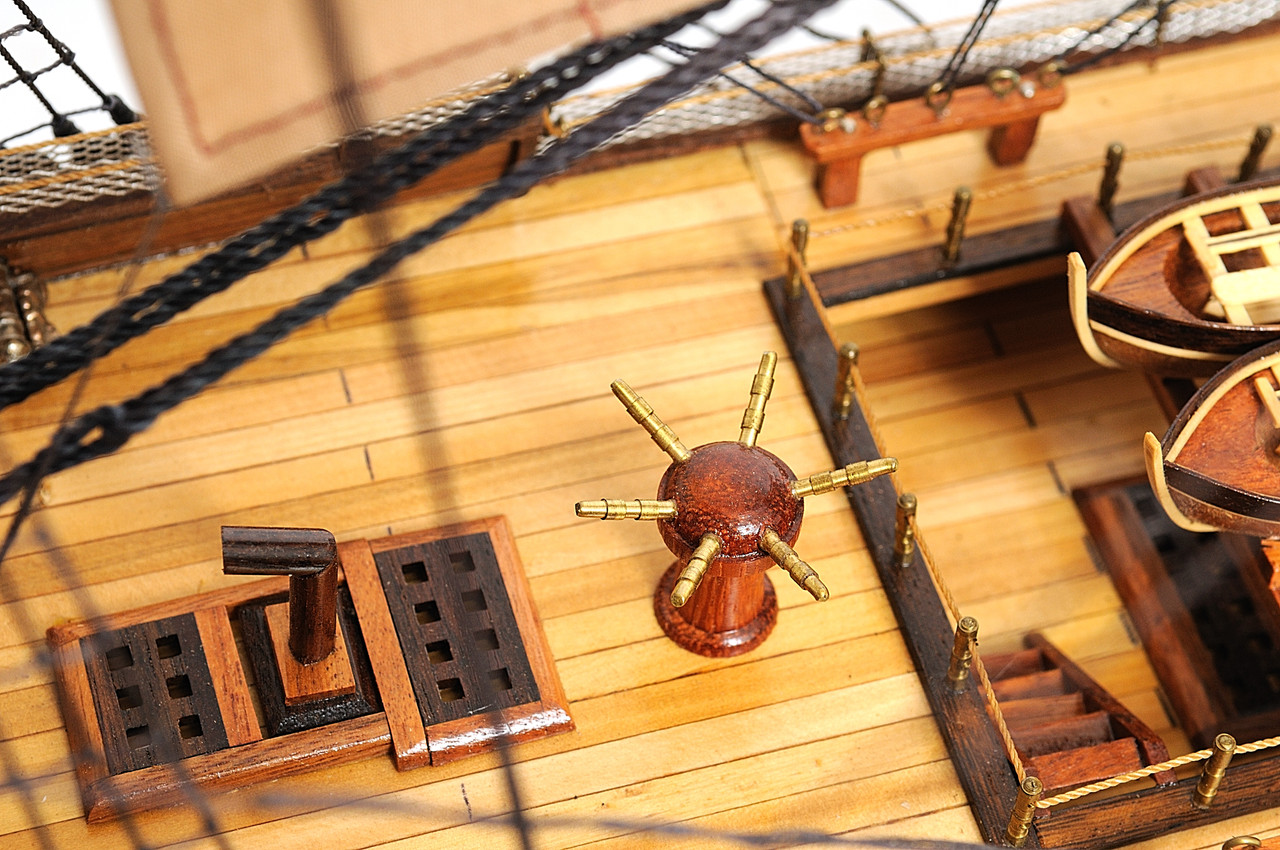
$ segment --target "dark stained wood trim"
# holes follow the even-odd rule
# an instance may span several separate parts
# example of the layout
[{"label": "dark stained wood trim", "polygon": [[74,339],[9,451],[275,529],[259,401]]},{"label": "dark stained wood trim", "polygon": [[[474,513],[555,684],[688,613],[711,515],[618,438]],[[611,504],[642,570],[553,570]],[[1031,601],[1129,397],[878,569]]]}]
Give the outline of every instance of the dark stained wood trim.
[{"label": "dark stained wood trim", "polygon": [[[908,569],[892,566],[897,493],[890,475],[845,490],[919,676],[983,836],[989,843],[1001,843],[1017,793],[1017,780],[1000,741],[987,716],[985,702],[975,686],[955,695],[945,677],[955,633],[918,549]],[[839,465],[880,456],[860,399],[856,400],[846,421],[835,419],[833,411],[838,353],[823,324],[815,294],[807,289],[794,299],[786,297],[784,280],[777,278],[764,282],[765,292],[805,386],[806,392],[834,461]],[[1040,846],[1032,834],[1025,846]]]},{"label": "dark stained wood trim", "polygon": [[[963,788],[985,840],[998,845],[1002,840],[1017,787],[1015,776],[975,687],[958,696],[950,692],[945,676],[953,637],[952,627],[917,549],[911,566],[901,571],[891,566],[896,491],[887,476],[845,491],[896,617]],[[1198,775],[1161,788],[1150,788],[1103,799],[1094,797],[1038,813],[1026,846],[1111,848],[1280,805],[1280,754],[1263,754],[1233,761],[1212,808],[1203,812],[1190,805]],[[764,290],[803,382],[813,411],[835,461],[841,464],[880,456],[860,397],[856,399],[847,421],[836,420],[832,413],[838,352],[823,320],[817,294],[806,288],[797,298],[787,298],[783,279],[766,280]]]},{"label": "dark stained wood trim", "polygon": [[1242,490],[1166,459],[1164,463],[1166,479],[1171,489],[1185,494],[1200,502],[1220,508],[1226,511],[1262,521],[1280,522],[1280,500],[1258,493]]}]

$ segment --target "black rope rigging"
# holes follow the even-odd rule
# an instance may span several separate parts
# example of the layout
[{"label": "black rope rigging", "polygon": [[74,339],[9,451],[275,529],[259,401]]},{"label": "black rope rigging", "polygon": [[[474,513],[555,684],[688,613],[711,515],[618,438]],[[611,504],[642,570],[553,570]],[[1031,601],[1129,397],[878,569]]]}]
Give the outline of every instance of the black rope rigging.
[{"label": "black rope rigging", "polygon": [[88,323],[61,336],[21,360],[0,368],[0,409],[12,405],[76,372],[95,357],[99,358],[264,267],[296,247],[330,233],[346,221],[426,177],[453,160],[498,138],[597,74],[653,47],[657,42],[727,1],[718,2],[634,33],[575,51],[469,106],[466,111],[422,133],[399,148],[380,155],[373,162],[259,224],[184,269],[107,310]]},{"label": "black rope rigging", "polygon": [[[925,20],[899,0],[883,0],[887,5],[896,10],[918,27],[931,35],[931,29]],[[838,36],[823,30],[818,29],[807,23],[798,28],[816,37],[833,42],[845,42],[850,40],[849,38]]]},{"label": "black rope rigging", "polygon": [[[34,13],[24,0],[11,0],[27,20],[26,24],[19,24],[0,34],[0,58],[15,73],[13,77],[0,83],[0,89],[20,83],[24,85],[50,115],[50,120],[0,140],[0,146],[48,126],[57,138],[78,134],[80,130],[70,116],[99,111],[106,111],[117,125],[138,121],[138,116],[118,95],[105,93],[75,60],[75,54],[61,41],[54,37],[47,27]],[[73,110],[59,110],[38,86],[38,78],[63,66],[70,69],[100,101],[100,105]],[[39,35],[56,56],[55,60],[44,66],[33,70],[23,67],[4,41],[28,32]]]},{"label": "black rope rigging", "polygon": [[1083,70],[1119,52],[1127,47],[1153,23],[1159,26],[1176,0],[1159,0],[1154,4],[1152,14],[1138,26],[1131,29],[1124,39],[1118,44],[1072,64],[1066,64],[1066,57],[1078,50],[1091,39],[1113,26],[1124,16],[1140,8],[1150,5],[1149,0],[1135,0],[1097,26],[1083,34],[1074,44],[1062,51],[1050,60],[1048,65],[1056,64],[1058,73],[1065,75]]},{"label": "black rope rigging", "polygon": [[[793,86],[783,79],[762,69],[745,56],[738,57],[737,62],[755,73],[767,81],[773,83],[803,101],[811,111],[805,112],[761,90],[754,87],[723,70],[718,71],[716,75],[754,95],[780,111],[786,112],[798,120],[816,124],[821,123],[817,116],[823,109],[822,104],[810,95]],[[663,40],[661,46],[686,58],[696,53],[698,49],[670,40]],[[720,33],[708,27],[701,27],[719,37],[722,37]]]},{"label": "black rope rigging", "polygon": [[257,356],[297,328],[322,315],[345,298],[391,271],[399,262],[436,241],[503,200],[523,195],[541,180],[561,172],[590,151],[713,74],[736,57],[760,47],[827,4],[832,0],[776,0],[762,15],[621,100],[614,107],[574,133],[556,141],[440,219],[382,250],[368,263],[321,290],[284,309],[259,326],[214,350],[203,360],[121,404],[103,406],[85,414],[58,431],[50,445],[0,479],[0,500],[8,499],[21,489],[35,487],[37,470],[59,471],[111,452],[151,425],[159,415],[188,399],[235,368]]},{"label": "black rope rigging", "polygon": [[953,90],[971,50],[977,42],[996,8],[1000,0],[984,0],[983,4],[950,58],[948,62],[935,81],[929,88],[929,93],[938,92],[948,93]]}]

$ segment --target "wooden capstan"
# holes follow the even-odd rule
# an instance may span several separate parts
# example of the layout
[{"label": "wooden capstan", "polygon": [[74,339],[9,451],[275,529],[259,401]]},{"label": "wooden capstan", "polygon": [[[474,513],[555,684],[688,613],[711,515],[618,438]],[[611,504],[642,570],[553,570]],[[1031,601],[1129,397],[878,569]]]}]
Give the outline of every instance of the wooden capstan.
[{"label": "wooden capstan", "polygon": [[804,497],[860,483],[897,469],[894,457],[860,462],[798,480],[782,460],[756,445],[774,380],[777,354],[765,351],[755,378],[737,441],[710,443],[688,450],[652,407],[623,381],[615,381],[611,388],[630,414],[674,460],[660,482],[656,500],[603,500],[577,503],[577,516],[605,519],[655,519],[665,544],[678,558],[660,579],[654,598],[655,614],[665,633],[686,650],[712,657],[734,656],[758,647],[775,625],[778,607],[775,592],[765,573],[774,563],[786,570],[794,581],[821,602],[829,597],[828,590],[812,568],[792,548],[800,533]]}]

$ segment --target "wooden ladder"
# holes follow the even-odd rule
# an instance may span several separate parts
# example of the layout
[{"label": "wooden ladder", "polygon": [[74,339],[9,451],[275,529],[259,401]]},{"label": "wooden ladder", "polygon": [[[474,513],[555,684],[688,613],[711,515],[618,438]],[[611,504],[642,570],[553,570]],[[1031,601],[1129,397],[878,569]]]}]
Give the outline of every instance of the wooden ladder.
[{"label": "wooden ladder", "polygon": [[[1023,641],[1029,648],[1016,653],[983,656],[994,691],[1027,774],[1040,778],[1047,794],[1057,793],[1169,760],[1169,753],[1163,741],[1144,723],[1039,633],[1030,633]],[[1153,775],[1159,786],[1177,782],[1172,770]]]}]

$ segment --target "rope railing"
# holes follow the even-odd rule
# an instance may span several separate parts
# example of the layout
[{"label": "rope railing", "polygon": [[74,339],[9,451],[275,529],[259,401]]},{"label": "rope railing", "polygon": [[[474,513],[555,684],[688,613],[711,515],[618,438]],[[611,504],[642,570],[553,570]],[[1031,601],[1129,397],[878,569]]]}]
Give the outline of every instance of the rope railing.
[{"label": "rope railing", "polygon": [[[959,623],[968,619],[971,630],[967,643],[968,655],[966,662],[979,682],[979,688],[1021,790],[1020,797],[1025,797],[1028,775],[1013,739],[980,652],[976,635],[976,622],[962,616],[954,595],[938,570],[936,562],[924,537],[916,530],[914,540],[930,578],[951,622],[957,626],[957,636],[963,634]],[[1027,800],[1029,811],[1045,810],[1195,763],[1210,760],[1222,752],[1210,747],[1063,792],[1048,798]],[[1136,158],[1146,159],[1200,152],[1241,144],[1238,137],[1167,146],[1137,153]],[[790,276],[794,276],[814,299],[819,297],[803,252],[790,240],[783,242]],[[1073,175],[1097,168],[1095,164],[1069,168],[988,190],[978,197],[994,197],[1048,182],[1065,174]],[[1230,741],[1234,754],[1247,754],[1280,746],[1280,735],[1236,746],[1230,736],[1219,736]],[[879,452],[883,454],[885,446],[874,417],[864,402],[860,407]],[[865,402],[866,394],[860,371],[855,361],[850,374],[858,398]],[[827,325],[826,330],[834,346],[839,347],[841,342]],[[850,227],[846,226],[835,231],[822,231],[813,235],[825,235]],[[1015,825],[1011,820],[1010,835],[1014,835]]]}]

